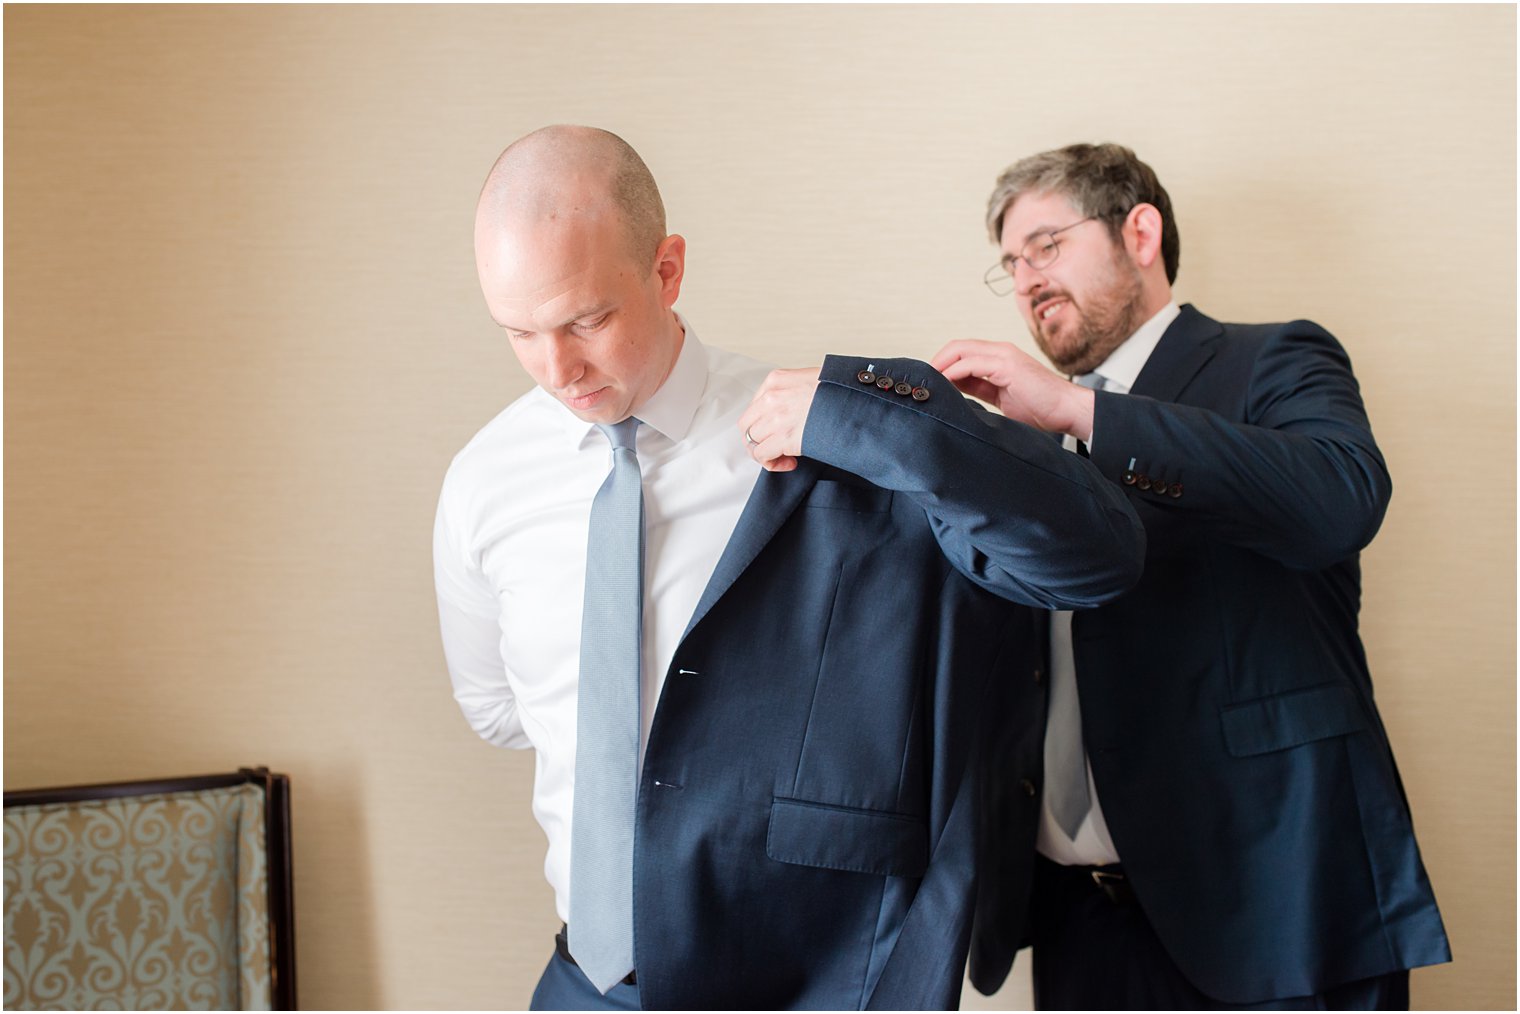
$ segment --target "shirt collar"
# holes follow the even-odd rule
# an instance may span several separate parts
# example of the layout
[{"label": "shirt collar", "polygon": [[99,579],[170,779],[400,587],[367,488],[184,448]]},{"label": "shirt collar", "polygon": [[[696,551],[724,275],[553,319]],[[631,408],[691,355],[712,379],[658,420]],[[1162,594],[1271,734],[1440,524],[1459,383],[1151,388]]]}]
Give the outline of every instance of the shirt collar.
[{"label": "shirt collar", "polygon": [[1143,324],[1094,371],[1103,378],[1105,390],[1115,390],[1127,394],[1133,387],[1140,373],[1165,331],[1180,314],[1180,308],[1174,300],[1170,302]]},{"label": "shirt collar", "polygon": [[642,423],[660,433],[673,444],[682,441],[689,431],[706,386],[708,374],[707,357],[691,326],[678,313],[677,321],[684,331],[684,338],[677,360],[665,382],[636,413]]},{"label": "shirt collar", "polygon": [[[690,324],[680,314],[676,314],[677,322],[684,332],[681,349],[668,377],[651,397],[634,413],[641,422],[640,433],[648,429],[657,432],[673,444],[682,441],[689,431],[706,386],[708,374],[707,355]],[[579,449],[586,447],[596,429],[596,424],[585,422],[549,395],[550,402],[559,409],[564,419],[566,436],[572,447]]]}]

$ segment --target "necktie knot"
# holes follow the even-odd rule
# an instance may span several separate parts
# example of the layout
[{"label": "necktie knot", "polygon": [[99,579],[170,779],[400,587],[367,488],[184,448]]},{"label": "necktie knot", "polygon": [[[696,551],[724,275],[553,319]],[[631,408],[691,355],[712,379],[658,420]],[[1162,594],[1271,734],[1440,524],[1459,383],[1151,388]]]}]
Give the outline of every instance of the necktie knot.
[{"label": "necktie knot", "polygon": [[619,422],[611,424],[597,424],[597,428],[606,435],[614,450],[625,449],[636,452],[635,445],[636,432],[641,420],[631,416]]},{"label": "necktie knot", "polygon": [[1096,372],[1091,372],[1073,378],[1074,382],[1081,386],[1097,391],[1105,389],[1106,385],[1106,381],[1104,377]]}]

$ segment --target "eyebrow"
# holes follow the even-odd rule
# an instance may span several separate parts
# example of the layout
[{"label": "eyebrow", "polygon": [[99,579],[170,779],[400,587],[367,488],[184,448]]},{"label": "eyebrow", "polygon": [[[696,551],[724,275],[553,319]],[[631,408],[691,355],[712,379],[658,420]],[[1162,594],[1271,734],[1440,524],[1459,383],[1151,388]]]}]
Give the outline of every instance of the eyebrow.
[{"label": "eyebrow", "polygon": [[1030,240],[1039,235],[1054,232],[1057,227],[1049,225],[1041,225],[1032,230],[1024,236],[1020,246],[1021,250]]},{"label": "eyebrow", "polygon": [[[547,330],[558,330],[586,317],[592,317],[609,312],[616,306],[615,302],[594,305],[589,309],[578,312]],[[539,333],[533,328],[522,328],[497,320],[492,314],[491,319],[500,328],[516,332],[527,333]]]}]

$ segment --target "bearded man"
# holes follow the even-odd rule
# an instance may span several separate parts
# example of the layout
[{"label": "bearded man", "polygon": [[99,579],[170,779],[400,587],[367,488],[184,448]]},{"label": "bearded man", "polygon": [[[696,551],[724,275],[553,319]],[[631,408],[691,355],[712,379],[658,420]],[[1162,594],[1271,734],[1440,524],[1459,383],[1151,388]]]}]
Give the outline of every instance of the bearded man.
[{"label": "bearded man", "polygon": [[1451,960],[1444,928],[1415,843],[1410,813],[1377,708],[1359,632],[1359,554],[1380,527],[1392,488],[1344,349],[1313,323],[1224,325],[1172,299],[1180,243],[1169,197],[1150,168],[1124,146],[1081,144],[1025,158],[998,178],[986,222],[1003,255],[986,278],[995,292],[1012,295],[1036,343],[1062,377],[1005,342],[952,341],[931,362],[963,391],[1064,439],[1124,491],[1147,531],[1146,569],[1138,586],[1098,609],[1051,614],[1043,777],[1032,772],[1014,723],[993,759],[993,818],[984,832],[982,888],[971,960],[972,981],[986,993],[998,988],[1020,946],[1032,945],[1035,1001],[1041,1009],[1394,1009],[1408,1006],[1408,969]]}]

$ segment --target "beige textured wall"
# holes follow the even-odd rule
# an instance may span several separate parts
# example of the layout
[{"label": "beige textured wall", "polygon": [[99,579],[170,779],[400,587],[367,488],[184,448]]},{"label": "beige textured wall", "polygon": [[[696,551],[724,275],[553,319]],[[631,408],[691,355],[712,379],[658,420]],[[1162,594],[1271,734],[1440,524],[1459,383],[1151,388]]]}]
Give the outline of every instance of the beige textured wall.
[{"label": "beige textured wall", "polygon": [[[1312,317],[1338,334],[1353,355],[1397,489],[1383,532],[1365,557],[1364,638],[1458,961],[1414,976],[1418,1006],[1515,1006],[1515,12],[1513,7],[407,8],[5,8],[5,786],[205,772],[264,762],[294,777],[301,989],[307,1007],[498,1007],[525,1004],[555,926],[538,829],[528,814],[531,756],[489,749],[470,734],[450,698],[433,615],[428,538],[437,488],[450,454],[527,383],[484,311],[471,266],[470,214],[480,178],[503,143],[548,121],[591,122],[622,132],[651,163],[691,252],[683,308],[707,341],[798,366],[834,350],[927,356],[951,336],[1026,337],[1010,306],[983,291],[982,205],[996,171],[1019,155],[1079,139],[1125,140],[1156,167],[1174,196],[1184,242],[1179,295],[1228,320]],[[1025,1003],[1017,982],[997,1002]]]}]

